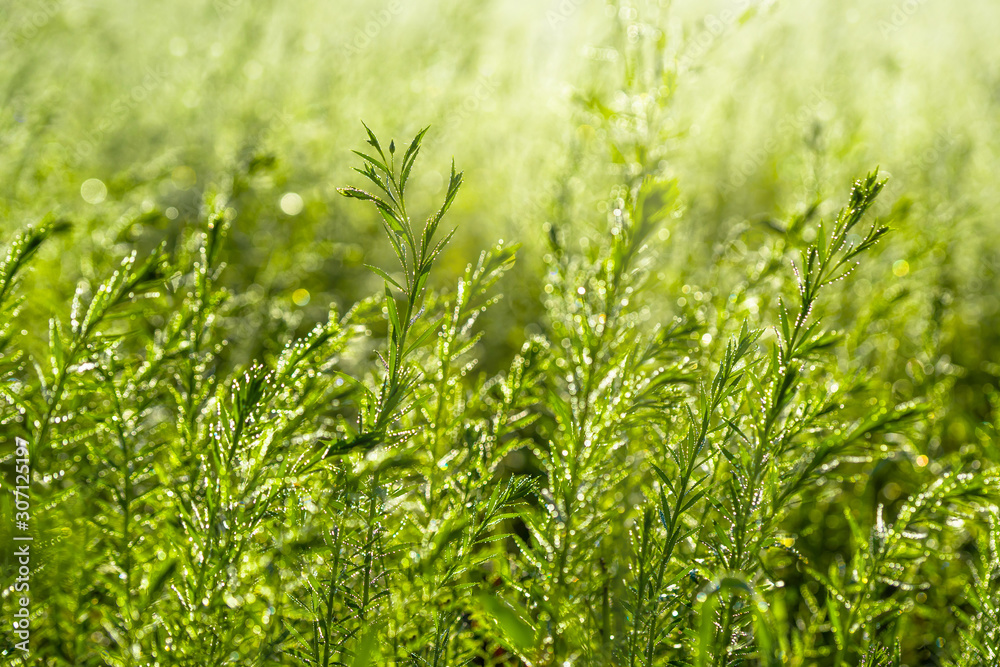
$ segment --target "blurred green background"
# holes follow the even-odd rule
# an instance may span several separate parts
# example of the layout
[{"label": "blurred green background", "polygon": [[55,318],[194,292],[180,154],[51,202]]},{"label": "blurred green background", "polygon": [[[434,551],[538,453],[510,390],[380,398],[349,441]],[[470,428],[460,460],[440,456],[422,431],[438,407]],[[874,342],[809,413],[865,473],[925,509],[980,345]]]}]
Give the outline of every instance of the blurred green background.
[{"label": "blurred green background", "polygon": [[387,265],[388,247],[372,214],[337,197],[335,187],[359,182],[353,171],[363,118],[378,134],[404,140],[429,123],[416,201],[429,207],[441,196],[452,155],[467,179],[451,219],[460,229],[444,261],[453,275],[498,238],[522,242],[518,269],[505,282],[504,300],[489,316],[482,357],[500,367],[531,331],[541,312],[542,262],[551,228],[570,246],[585,248],[607,217],[608,201],[624,175],[654,170],[678,177],[686,209],[666,238],[659,271],[668,313],[684,285],[714,292],[719,256],[740,251],[750,258],[793,215],[813,205],[828,215],[852,179],[877,164],[892,180],[882,205],[904,222],[828,315],[863,313],[873,325],[852,351],[884,371],[900,401],[947,386],[933,447],[958,450],[988,416],[986,392],[1000,373],[999,222],[996,180],[1000,109],[1000,4],[987,0],[953,4],[914,0],[863,2],[598,2],[594,0],[462,2],[179,2],[161,6],[54,1],[3,3],[0,69],[3,109],[0,119],[0,213],[5,234],[48,215],[67,218],[73,230],[45,248],[34,282],[28,315],[43,323],[83,280],[95,280],[132,248],[172,242],[196,218],[204,193],[239,180],[238,218],[225,279],[245,300],[237,331],[249,344],[232,353],[244,362],[268,344],[325,317],[329,302],[347,305],[379,288],[364,263]]},{"label": "blurred green background", "polygon": [[[442,198],[452,156],[466,181],[448,219],[459,228],[435,280],[448,284],[498,238],[521,243],[517,267],[501,283],[502,300],[483,317],[485,335],[478,351],[484,370],[502,369],[543,318],[546,256],[556,243],[583,254],[606,237],[611,204],[623,182],[647,172],[677,177],[684,211],[658,236],[656,318],[694,310],[702,322],[725,319],[730,287],[760,272],[792,219],[813,210],[828,220],[843,203],[851,181],[878,164],[891,181],[879,204],[896,230],[825,308],[823,318],[854,331],[841,355],[845,373],[871,370],[894,401],[916,400],[932,408],[918,428],[916,470],[907,461],[887,459],[861,468],[849,495],[867,508],[892,503],[919,487],[918,476],[953,466],[973,469],[1000,453],[988,424],[999,423],[991,398],[1000,378],[1000,70],[1000,3],[993,0],[756,1],[679,2],[574,0],[303,2],[224,0],[159,4],[4,0],[0,6],[0,216],[5,242],[15,230],[53,215],[73,223],[69,231],[43,248],[23,292],[32,295],[21,321],[38,325],[24,346],[43,349],[48,318],[61,316],[80,282],[99,283],[131,250],[176,245],[211,191],[233,191],[236,213],[223,281],[238,295],[230,323],[229,365],[246,363],[326,318],[331,301],[343,310],[382,286],[364,264],[391,266],[391,250],[374,213],[337,195],[336,187],[362,184],[351,150],[363,147],[362,119],[381,137],[405,141],[429,124],[410,208],[429,210]],[[821,513],[830,503],[802,510],[793,520],[814,553],[844,552],[844,521]],[[775,303],[742,303],[733,311],[773,313]]]}]

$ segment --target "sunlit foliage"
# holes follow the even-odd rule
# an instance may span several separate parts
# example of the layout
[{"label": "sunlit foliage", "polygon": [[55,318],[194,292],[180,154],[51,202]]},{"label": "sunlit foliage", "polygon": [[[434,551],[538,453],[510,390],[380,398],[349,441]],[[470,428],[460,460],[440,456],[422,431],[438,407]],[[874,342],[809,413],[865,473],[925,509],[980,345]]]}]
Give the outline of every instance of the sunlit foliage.
[{"label": "sunlit foliage", "polygon": [[[830,3],[836,10],[742,1],[705,10],[654,2],[564,3],[539,10],[547,27],[534,45],[513,9],[447,2],[424,14],[418,3],[314,10],[338,22],[334,38],[283,6],[225,0],[190,10],[203,23],[185,36],[151,25],[169,56],[140,63],[73,61],[70,71],[41,72],[36,53],[66,54],[59,38],[74,33],[96,60],[118,30],[139,20],[127,10],[107,24],[76,3],[9,11],[3,77],[3,251],[0,257],[0,456],[5,486],[13,481],[13,438],[27,440],[32,473],[31,658],[5,632],[0,649],[12,664],[136,667],[158,665],[629,665],[987,666],[1000,660],[1000,418],[994,134],[964,112],[905,106],[909,88],[877,109],[897,114],[886,130],[870,93],[921,62],[911,40],[879,59],[848,47],[928,28],[938,17],[929,3]],[[53,107],[54,92],[92,65],[88,81],[121,93],[95,113],[79,89]],[[956,64],[964,90],[986,106],[998,104],[996,67],[972,74]],[[12,550],[4,548],[2,588],[5,628],[16,598]],[[987,3],[974,3],[967,18],[947,24],[979,40],[974,20],[995,15]],[[4,491],[0,543],[14,543],[14,496]],[[815,34],[837,42],[825,61],[799,55]],[[821,80],[813,91],[782,85],[811,66]],[[726,77],[751,70],[764,83],[749,94]],[[284,57],[299,68],[294,78],[265,66]],[[547,77],[572,61],[562,88]],[[131,89],[110,84],[120,69]],[[340,68],[322,66],[333,47]],[[386,125],[409,140],[385,139]]]}]

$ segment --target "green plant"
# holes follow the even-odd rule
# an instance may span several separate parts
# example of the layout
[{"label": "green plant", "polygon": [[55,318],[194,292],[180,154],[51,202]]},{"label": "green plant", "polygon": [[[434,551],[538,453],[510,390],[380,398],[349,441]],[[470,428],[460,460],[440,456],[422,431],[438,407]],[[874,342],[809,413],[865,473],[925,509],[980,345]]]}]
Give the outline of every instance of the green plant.
[{"label": "green plant", "polygon": [[[827,49],[842,21],[789,22],[818,10],[761,6],[713,23],[671,23],[662,4],[635,0],[572,10],[600,44],[573,75],[576,103],[551,101],[574,131],[555,133],[505,61],[481,91],[464,80],[486,62],[470,40],[503,14],[457,4],[397,31],[393,48],[357,52],[331,85],[381,107],[363,112],[393,126],[445,110],[444,150],[460,149],[467,171],[422,169],[417,156],[441,158],[425,129],[397,148],[365,127],[366,149],[355,152],[365,186],[323,190],[347,165],[315,160],[339,143],[345,124],[330,105],[307,103],[316,62],[286,53],[301,73],[282,81],[249,57],[256,45],[146,21],[150,43],[169,43],[173,66],[153,84],[186,90],[153,104],[124,102],[139,123],[102,107],[119,72],[89,74],[98,104],[74,103],[81,127],[70,125],[44,91],[67,89],[64,71],[41,72],[31,54],[43,47],[62,54],[82,20],[102,39],[114,31],[79,8],[48,7],[35,45],[24,43],[20,9],[10,15],[19,45],[0,66],[10,88],[3,129],[5,253],[0,264],[0,439],[23,438],[30,448],[31,520],[20,529],[14,494],[0,494],[0,541],[32,535],[31,655],[4,633],[0,650],[12,664],[149,666],[190,665],[553,665],[956,665],[995,664],[1000,640],[996,331],[993,138],[976,115],[913,101],[937,85],[905,78],[914,45],[865,43],[867,9],[814,74],[806,41]],[[209,30],[240,20],[265,50],[286,39],[308,54],[322,39],[294,30],[295,11],[217,2]],[[204,42],[220,89],[262,75],[270,92],[218,97],[219,121],[180,123],[199,103],[181,55],[198,59]],[[839,212],[826,190],[876,157],[893,163],[889,184],[875,171],[857,181]],[[149,129],[159,122],[191,130],[175,155],[129,154],[163,144]],[[0,555],[3,614],[20,605],[16,561],[9,548]],[[954,86],[990,109],[994,79],[985,59],[974,83],[956,75]],[[954,129],[927,159],[924,139],[907,133],[933,121]],[[969,29],[989,3],[974,3],[961,34],[988,60],[992,43]],[[891,114],[891,133],[872,121],[886,96],[920,108]],[[767,104],[738,103],[723,72],[748,82]],[[0,453],[5,482],[24,477],[9,448]],[[804,80],[824,79],[821,99],[803,104]],[[283,90],[292,115],[259,111]],[[62,155],[93,140],[102,134],[95,154]],[[471,107],[497,124],[482,132]],[[499,235],[519,241],[478,248]]]}]

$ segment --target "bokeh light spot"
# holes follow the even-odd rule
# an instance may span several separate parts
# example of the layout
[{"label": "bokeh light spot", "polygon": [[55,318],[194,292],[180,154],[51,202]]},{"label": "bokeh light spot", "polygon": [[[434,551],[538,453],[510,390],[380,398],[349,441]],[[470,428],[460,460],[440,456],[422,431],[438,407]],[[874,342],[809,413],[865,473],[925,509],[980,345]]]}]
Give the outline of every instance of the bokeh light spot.
[{"label": "bokeh light spot", "polygon": [[83,182],[80,189],[81,196],[87,203],[94,204],[98,204],[104,201],[107,195],[107,187],[100,179],[92,178]]},{"label": "bokeh light spot", "polygon": [[280,209],[286,214],[292,216],[297,215],[304,209],[304,202],[299,194],[292,192],[282,195],[280,202]]}]

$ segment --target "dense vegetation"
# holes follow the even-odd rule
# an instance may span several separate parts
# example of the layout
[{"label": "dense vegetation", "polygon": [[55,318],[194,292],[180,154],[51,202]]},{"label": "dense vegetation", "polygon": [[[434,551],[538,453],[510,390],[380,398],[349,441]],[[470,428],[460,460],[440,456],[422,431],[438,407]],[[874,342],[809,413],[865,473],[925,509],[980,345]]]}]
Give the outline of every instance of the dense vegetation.
[{"label": "dense vegetation", "polygon": [[[657,3],[436,3],[287,7],[225,0],[206,6],[183,2],[153,25],[125,4],[113,18],[73,3],[5,8],[2,129],[3,253],[0,257],[0,426],[3,655],[15,665],[629,665],[996,665],[1000,659],[1000,299],[995,175],[1000,77],[992,35],[1000,10],[984,0],[957,17],[924,3],[832,3],[816,8],[741,1],[705,8]],[[18,535],[32,537],[30,590],[19,587]],[[935,70],[979,109],[945,105]],[[30,512],[15,491],[25,459],[31,470]],[[31,629],[26,652],[10,623]],[[921,46],[926,34],[942,45],[936,56]]]}]

